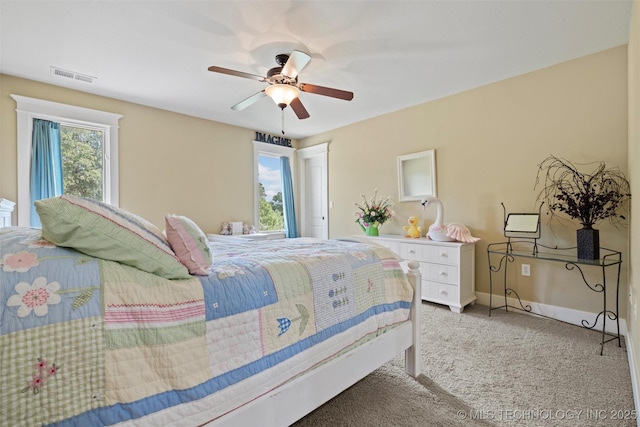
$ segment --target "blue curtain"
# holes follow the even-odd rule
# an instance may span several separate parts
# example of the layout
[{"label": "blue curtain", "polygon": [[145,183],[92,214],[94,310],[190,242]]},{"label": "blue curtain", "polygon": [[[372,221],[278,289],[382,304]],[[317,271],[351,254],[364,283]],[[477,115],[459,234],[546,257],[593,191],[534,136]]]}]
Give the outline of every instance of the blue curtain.
[{"label": "blue curtain", "polygon": [[31,202],[30,226],[35,227],[42,227],[33,203],[37,200],[63,195],[62,159],[60,145],[60,134],[59,123],[38,119],[34,119],[33,124],[31,166],[30,186]]},{"label": "blue curtain", "polygon": [[294,203],[294,196],[292,179],[291,174],[291,170],[288,157],[283,156],[280,157],[281,163],[281,177],[283,185],[283,207],[285,227],[285,233],[287,238],[296,238],[298,235],[296,219]]}]

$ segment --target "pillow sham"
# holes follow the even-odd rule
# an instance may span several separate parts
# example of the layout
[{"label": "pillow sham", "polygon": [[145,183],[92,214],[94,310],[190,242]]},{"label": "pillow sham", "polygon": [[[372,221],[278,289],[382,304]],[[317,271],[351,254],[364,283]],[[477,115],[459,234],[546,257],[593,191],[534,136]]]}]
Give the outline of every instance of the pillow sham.
[{"label": "pillow sham", "polygon": [[199,228],[195,222],[185,216],[171,215],[166,215],[165,219],[167,239],[174,252],[183,265],[186,266],[190,273],[194,275],[208,275],[213,262],[212,254],[205,233]]},{"label": "pillow sham", "polygon": [[42,224],[42,236],[47,240],[59,246],[70,247],[88,255],[129,265],[150,273],[169,279],[181,279],[190,277],[188,271],[175,255],[160,230],[152,224],[140,217],[124,210],[96,200],[68,195],[40,200],[34,203]]}]

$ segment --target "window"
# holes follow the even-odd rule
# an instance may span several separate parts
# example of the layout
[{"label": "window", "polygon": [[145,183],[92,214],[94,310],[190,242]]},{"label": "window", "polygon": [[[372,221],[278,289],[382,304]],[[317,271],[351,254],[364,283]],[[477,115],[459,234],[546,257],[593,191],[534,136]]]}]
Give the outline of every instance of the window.
[{"label": "window", "polygon": [[93,128],[64,123],[60,123],[60,137],[64,193],[76,196],[86,197],[104,202],[104,137],[105,131],[101,128]]},{"label": "window", "polygon": [[94,198],[118,206],[118,121],[121,115],[15,95],[10,95],[17,103],[17,134],[18,188],[18,226],[30,226],[30,182],[31,144],[33,119],[42,119],[60,123],[63,155],[63,169],[65,193]]},{"label": "window", "polygon": [[292,161],[294,150],[293,148],[264,143],[255,141],[254,146],[255,209],[254,218],[257,231],[264,232],[282,232],[285,228],[284,224],[283,201],[283,186],[281,174],[281,165],[280,156],[287,156]]},{"label": "window", "polygon": [[282,183],[280,165],[280,159],[277,157],[258,155],[258,180],[259,231],[280,231],[284,230],[284,221],[283,202]]}]

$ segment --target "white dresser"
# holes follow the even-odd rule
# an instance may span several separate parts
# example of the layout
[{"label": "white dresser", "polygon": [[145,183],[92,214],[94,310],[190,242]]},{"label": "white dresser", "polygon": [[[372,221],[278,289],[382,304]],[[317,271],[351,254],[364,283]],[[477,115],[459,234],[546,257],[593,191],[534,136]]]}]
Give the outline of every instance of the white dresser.
[{"label": "white dresser", "polygon": [[9,227],[11,226],[11,219],[12,213],[14,209],[15,203],[6,199],[0,198],[0,228]]},{"label": "white dresser", "polygon": [[414,260],[420,262],[420,270],[422,277],[422,300],[448,305],[452,311],[461,313],[466,305],[475,303],[475,245],[471,243],[449,242],[437,242],[426,238],[412,239],[397,235],[381,235],[377,237],[368,237],[366,238],[392,250],[405,260],[403,266],[406,272],[406,265],[409,260]]}]

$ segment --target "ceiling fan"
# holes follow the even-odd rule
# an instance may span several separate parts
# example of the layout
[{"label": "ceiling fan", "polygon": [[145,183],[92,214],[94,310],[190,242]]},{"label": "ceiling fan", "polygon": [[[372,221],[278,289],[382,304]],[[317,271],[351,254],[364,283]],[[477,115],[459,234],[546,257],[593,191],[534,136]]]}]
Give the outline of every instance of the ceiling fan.
[{"label": "ceiling fan", "polygon": [[298,83],[298,75],[307,65],[311,61],[311,56],[301,51],[294,50],[290,55],[284,54],[278,54],[275,58],[278,67],[271,68],[268,72],[266,77],[215,66],[208,67],[209,71],[241,77],[268,83],[269,85],[263,90],[243,100],[231,107],[234,110],[239,111],[244,109],[266,96],[270,96],[283,111],[289,104],[299,119],[307,119],[310,115],[299,98],[300,92],[306,92],[349,101],[353,99],[352,92],[305,83]]}]

